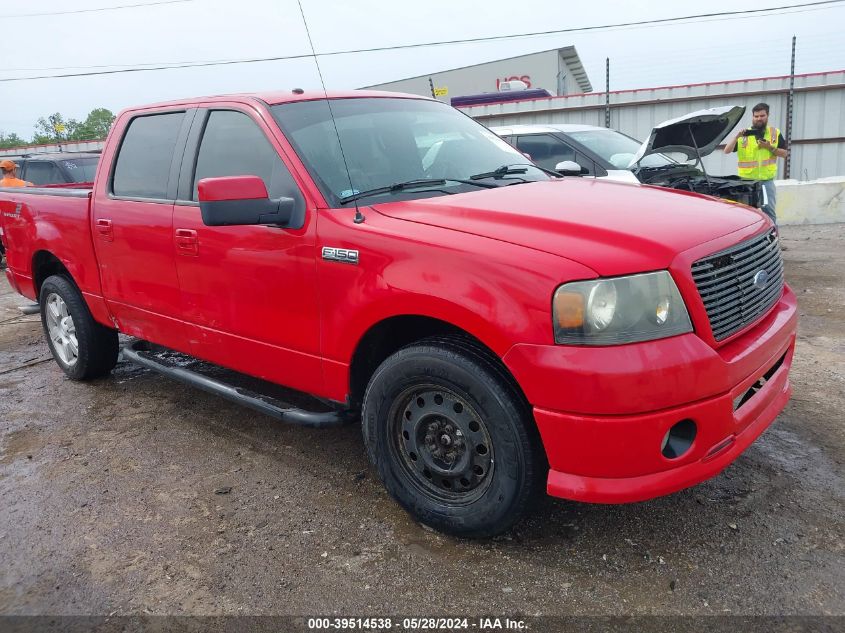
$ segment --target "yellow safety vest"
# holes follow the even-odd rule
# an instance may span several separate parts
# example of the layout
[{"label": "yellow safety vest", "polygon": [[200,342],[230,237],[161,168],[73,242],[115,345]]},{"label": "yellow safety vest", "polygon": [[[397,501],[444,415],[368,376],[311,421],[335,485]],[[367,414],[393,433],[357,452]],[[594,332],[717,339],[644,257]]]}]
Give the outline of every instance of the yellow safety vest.
[{"label": "yellow safety vest", "polygon": [[[757,180],[770,180],[775,178],[777,174],[777,156],[774,152],[758,146],[757,138],[753,136],[741,136],[738,140],[738,174],[741,178]],[[776,147],[780,132],[778,128],[768,127],[764,135],[770,144]]]}]

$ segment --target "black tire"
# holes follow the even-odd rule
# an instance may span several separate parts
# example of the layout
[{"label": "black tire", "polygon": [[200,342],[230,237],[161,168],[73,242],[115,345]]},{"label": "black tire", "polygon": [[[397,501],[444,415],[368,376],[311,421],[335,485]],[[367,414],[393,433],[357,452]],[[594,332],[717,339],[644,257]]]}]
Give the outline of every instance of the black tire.
[{"label": "black tire", "polygon": [[[117,332],[98,323],[94,320],[81,294],[71,281],[63,276],[55,275],[47,278],[42,284],[39,297],[42,326],[53,357],[68,377],[73,380],[89,380],[108,374],[116,365],[119,351],[118,336]],[[75,360],[69,363],[60,351],[61,343],[53,340],[50,329],[48,312],[51,303],[56,302],[56,296],[66,305],[66,311],[71,318],[75,335],[77,354]]]},{"label": "black tire", "polygon": [[405,347],[386,359],[376,370],[365,392],[362,415],[362,430],[367,453],[390,495],[418,521],[442,532],[462,537],[485,538],[507,531],[521,518],[547,473],[545,459],[528,405],[505,372],[489,357],[489,353],[471,342],[455,338],[433,338]]}]

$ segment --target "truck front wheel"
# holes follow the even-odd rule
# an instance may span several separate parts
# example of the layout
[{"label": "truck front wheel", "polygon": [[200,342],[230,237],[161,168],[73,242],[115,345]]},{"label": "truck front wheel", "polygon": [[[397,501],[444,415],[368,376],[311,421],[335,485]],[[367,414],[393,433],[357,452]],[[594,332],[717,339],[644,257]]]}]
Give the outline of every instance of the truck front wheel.
[{"label": "truck front wheel", "polygon": [[363,434],[369,457],[389,492],[403,508],[424,524],[446,533],[466,537],[489,537],[508,530],[523,514],[543,474],[544,462],[536,435],[530,432],[531,416],[528,407],[494,362],[470,344],[451,339],[432,339],[400,349],[381,364],[368,385],[363,404]]},{"label": "truck front wheel", "polygon": [[109,373],[116,365],[119,349],[117,332],[101,325],[94,320],[79,290],[64,276],[55,275],[47,278],[42,284],[39,297],[42,324],[52,355],[68,377],[74,380],[92,379]]}]

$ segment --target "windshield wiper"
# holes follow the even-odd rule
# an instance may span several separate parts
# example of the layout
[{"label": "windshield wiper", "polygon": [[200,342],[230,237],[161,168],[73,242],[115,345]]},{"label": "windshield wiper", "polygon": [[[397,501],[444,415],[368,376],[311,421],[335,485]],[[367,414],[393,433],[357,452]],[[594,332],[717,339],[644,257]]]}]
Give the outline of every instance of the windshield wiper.
[{"label": "windshield wiper", "polygon": [[531,165],[547,174],[555,178],[563,178],[562,174],[553,170],[545,168],[541,166],[537,165]]},{"label": "windshield wiper", "polygon": [[499,186],[492,184],[475,182],[471,180],[466,180],[450,178],[444,179],[416,179],[376,188],[355,193],[349,196],[344,197],[340,202],[341,205],[366,197],[383,194],[397,192],[419,187],[435,185],[440,186],[444,185],[448,182],[456,182],[484,188],[493,188]]},{"label": "windshield wiper", "polygon": [[[505,176],[510,175],[515,175],[527,173],[528,168],[534,168],[554,177],[560,178],[561,176],[556,172],[544,168],[534,164],[510,164],[508,165],[503,165],[493,171],[481,173],[470,176],[470,180],[478,180],[490,178],[501,179]],[[525,179],[520,179],[524,181]]]},{"label": "windshield wiper", "polygon": [[490,178],[499,179],[507,175],[523,174],[528,171],[528,165],[503,165],[498,168],[489,172],[484,172],[470,176],[470,180],[477,180]]}]

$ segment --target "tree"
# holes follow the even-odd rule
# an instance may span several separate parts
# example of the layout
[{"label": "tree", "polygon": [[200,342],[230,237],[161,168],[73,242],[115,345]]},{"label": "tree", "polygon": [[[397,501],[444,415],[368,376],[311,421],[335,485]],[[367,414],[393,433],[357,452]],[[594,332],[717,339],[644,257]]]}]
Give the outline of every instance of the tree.
[{"label": "tree", "polygon": [[77,121],[70,119],[66,121],[60,113],[57,112],[45,118],[43,117],[39,118],[35,126],[35,134],[33,138],[33,143],[38,144],[56,143],[66,141],[75,128],[79,125]]},{"label": "tree", "polygon": [[7,134],[0,132],[0,148],[4,149],[22,146],[28,144],[24,140],[14,133]]},{"label": "tree", "polygon": [[62,114],[57,112],[47,117],[40,118],[35,126],[35,134],[33,138],[33,143],[37,144],[58,143],[72,141],[99,140],[105,138],[115,118],[114,114],[106,108],[97,108],[89,112],[85,120],[81,122],[71,118],[66,120]]},{"label": "tree", "polygon": [[69,138],[76,140],[95,140],[105,138],[116,116],[109,110],[105,108],[96,108],[89,113],[84,121],[78,124]]}]

